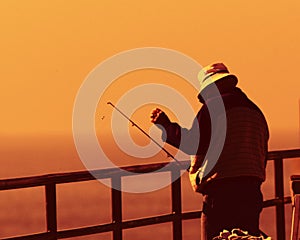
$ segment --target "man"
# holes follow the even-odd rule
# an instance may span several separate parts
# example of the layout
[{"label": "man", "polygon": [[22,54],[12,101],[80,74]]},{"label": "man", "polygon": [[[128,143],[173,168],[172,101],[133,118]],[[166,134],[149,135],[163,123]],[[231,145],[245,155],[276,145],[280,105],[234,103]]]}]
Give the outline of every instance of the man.
[{"label": "man", "polygon": [[[164,127],[163,140],[189,154],[196,155],[191,157],[191,166],[189,170],[190,179],[194,190],[203,194],[203,214],[201,218],[201,225],[202,239],[210,240],[225,229],[230,231],[235,228],[248,231],[250,235],[259,236],[259,216],[262,209],[263,198],[260,188],[261,184],[265,179],[265,169],[269,135],[267,123],[263,114],[257,106],[236,86],[238,81],[237,77],[229,72],[226,66],[222,63],[216,63],[203,68],[199,73],[198,78],[201,84],[198,98],[203,105],[196,117],[191,129],[183,129],[176,123],[171,122],[165,113],[158,108],[152,111],[151,120],[157,127]],[[190,152],[188,147],[181,148],[181,146],[191,146],[196,143],[198,145],[195,152]],[[192,138],[196,131],[199,135],[199,139]]]}]

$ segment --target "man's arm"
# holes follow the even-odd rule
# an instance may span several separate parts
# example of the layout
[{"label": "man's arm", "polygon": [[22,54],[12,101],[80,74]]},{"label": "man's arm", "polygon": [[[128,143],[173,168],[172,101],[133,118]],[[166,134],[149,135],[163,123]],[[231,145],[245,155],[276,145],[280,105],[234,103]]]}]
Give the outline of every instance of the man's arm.
[{"label": "man's arm", "polygon": [[167,115],[160,109],[157,108],[152,111],[151,116],[151,122],[155,124],[159,128],[163,131],[162,136],[162,140],[173,146],[188,154],[193,155],[197,155],[200,138],[200,134],[199,127],[198,118],[195,118],[191,129],[182,128],[178,123],[171,122]]}]

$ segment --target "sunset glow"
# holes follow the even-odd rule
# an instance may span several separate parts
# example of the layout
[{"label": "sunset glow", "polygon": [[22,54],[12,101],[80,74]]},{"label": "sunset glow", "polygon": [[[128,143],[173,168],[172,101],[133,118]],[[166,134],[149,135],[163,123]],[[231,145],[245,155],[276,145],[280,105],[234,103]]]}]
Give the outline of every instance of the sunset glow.
[{"label": "sunset glow", "polygon": [[[261,1],[257,0],[249,1],[234,0],[218,1],[164,1],[160,0],[142,1],[78,0],[74,1],[2,0],[0,4],[0,76],[1,80],[0,95],[1,122],[0,129],[0,155],[2,166],[0,172],[1,179],[70,171],[87,170],[78,154],[72,134],[72,119],[76,97],[82,85],[93,70],[101,63],[121,52],[139,48],[154,47],[174,50],[192,58],[203,66],[216,62],[223,62],[239,80],[238,85],[261,109],[265,114],[270,130],[269,150],[300,148],[300,81],[298,72],[300,60],[300,0]],[[173,161],[160,151],[152,158],[138,158],[121,151],[114,139],[111,122],[114,109],[106,103],[110,101],[117,104],[120,99],[134,89],[147,84],[156,84],[174,89],[183,96],[195,113],[200,109],[201,105],[197,98],[198,91],[185,79],[173,73],[157,69],[141,69],[121,75],[113,81],[99,98],[93,124],[98,142],[112,162],[118,166],[142,164],[152,162]],[[24,201],[30,202],[33,195],[38,196],[31,204],[36,204],[34,215],[31,208],[26,208],[17,191],[1,191],[0,196],[0,207],[7,212],[0,213],[0,222],[3,227],[0,237],[26,233],[26,231],[42,231],[45,219],[40,210],[44,209],[42,188],[28,190]],[[72,210],[79,208],[73,200],[74,190],[70,185],[58,188],[58,207],[62,212],[59,220],[62,227],[74,227],[78,223],[74,219],[83,224],[94,224],[93,220],[98,221],[100,209],[89,209],[85,216]],[[169,115],[172,121],[181,121],[173,107],[150,103],[140,105],[129,117],[146,131],[151,133],[150,113],[153,108],[160,107]],[[135,195],[125,194],[124,202],[132,206],[124,211],[130,217],[135,214],[145,213],[137,211],[139,204],[149,201],[161,203],[161,196],[168,198],[168,189],[162,189],[161,194],[155,197],[150,194],[142,195],[146,200],[141,201]],[[142,147],[149,144],[150,140],[141,135],[134,126],[127,122],[124,128],[115,128],[116,137],[122,141],[124,134],[129,133],[134,143]],[[91,206],[94,198],[109,191],[97,182],[91,187],[81,189],[79,201]],[[189,188],[185,188],[185,208],[199,208],[199,198]],[[263,215],[262,225],[273,235],[275,231],[273,215],[268,208]],[[267,197],[273,195],[272,164],[267,167],[268,178],[263,188]],[[285,165],[285,176],[299,172],[299,163]],[[33,230],[27,230],[28,221],[37,222]],[[183,108],[183,102],[179,99],[174,99],[177,108]],[[288,176],[285,180],[285,194],[289,194]],[[178,151],[166,144],[164,146],[174,154]],[[110,218],[108,208],[105,208],[105,221]],[[103,194],[103,199],[105,207],[110,203]],[[183,182],[189,184],[186,173],[183,177]],[[87,188],[91,197],[84,196]],[[138,97],[143,98],[143,93],[137,93]],[[131,236],[132,232],[128,231],[125,235]],[[163,94],[154,91],[153,95]],[[100,84],[105,80],[99,79]],[[132,102],[128,102],[128,109]]]}]

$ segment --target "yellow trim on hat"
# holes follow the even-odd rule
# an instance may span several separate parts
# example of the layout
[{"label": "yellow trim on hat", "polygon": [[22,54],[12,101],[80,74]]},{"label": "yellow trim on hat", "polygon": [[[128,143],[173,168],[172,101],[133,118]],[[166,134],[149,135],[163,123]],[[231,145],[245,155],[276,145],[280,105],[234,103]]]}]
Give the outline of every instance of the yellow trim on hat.
[{"label": "yellow trim on hat", "polygon": [[198,75],[198,79],[200,82],[200,92],[204,90],[207,86],[225,77],[230,76],[234,76],[234,77],[236,76],[230,73],[217,73],[213,74],[207,78],[204,73],[200,71]]}]

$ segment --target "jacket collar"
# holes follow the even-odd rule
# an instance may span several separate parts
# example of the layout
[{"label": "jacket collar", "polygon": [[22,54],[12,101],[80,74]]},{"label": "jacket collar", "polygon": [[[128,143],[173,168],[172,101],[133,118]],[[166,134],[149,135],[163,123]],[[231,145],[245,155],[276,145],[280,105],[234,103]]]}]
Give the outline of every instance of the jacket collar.
[{"label": "jacket collar", "polygon": [[223,99],[228,97],[235,96],[245,96],[245,95],[240,88],[235,87],[229,92],[224,92],[222,93],[209,96],[206,97],[204,101],[203,95],[199,93],[198,96],[199,101],[204,104],[206,104],[214,100],[221,98]]}]

